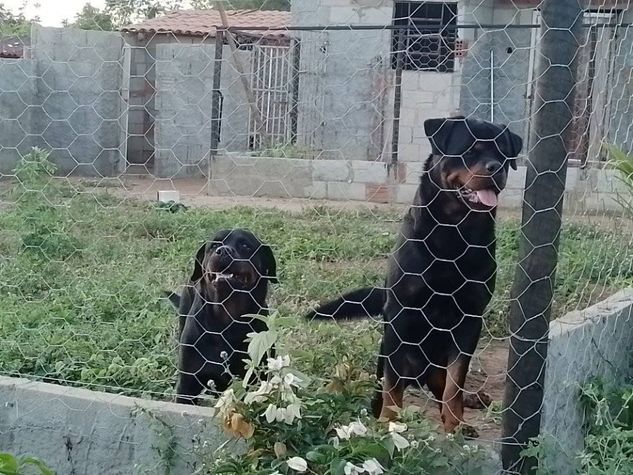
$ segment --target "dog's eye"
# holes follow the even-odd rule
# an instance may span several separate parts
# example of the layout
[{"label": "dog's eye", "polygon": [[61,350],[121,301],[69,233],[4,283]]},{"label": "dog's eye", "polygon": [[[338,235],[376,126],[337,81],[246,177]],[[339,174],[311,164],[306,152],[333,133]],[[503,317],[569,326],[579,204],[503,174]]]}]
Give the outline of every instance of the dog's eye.
[{"label": "dog's eye", "polygon": [[251,248],[249,244],[245,243],[241,243],[240,247],[245,250],[251,250]]}]

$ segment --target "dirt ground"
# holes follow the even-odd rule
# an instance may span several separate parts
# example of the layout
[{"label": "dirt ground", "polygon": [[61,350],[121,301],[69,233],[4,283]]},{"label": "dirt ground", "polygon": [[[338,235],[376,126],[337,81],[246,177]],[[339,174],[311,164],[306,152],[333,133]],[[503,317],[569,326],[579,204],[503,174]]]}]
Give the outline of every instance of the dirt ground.
[{"label": "dirt ground", "polygon": [[[481,344],[474,357],[471,366],[471,370],[467,376],[465,388],[467,394],[473,395],[482,391],[491,397],[492,403],[489,408],[479,409],[466,408],[464,416],[465,422],[476,430],[479,436],[479,440],[483,442],[493,442],[501,439],[501,413],[500,404],[503,399],[508,351],[508,340],[496,340]],[[441,422],[438,404],[427,391],[415,391],[406,395],[405,404],[413,405],[419,407],[424,416],[433,421],[441,428]]]},{"label": "dirt ground", "polygon": [[[296,198],[273,198],[230,196],[207,196],[207,180],[203,178],[190,178],[164,179],[154,178],[147,175],[125,175],[118,177],[97,179],[75,178],[69,178],[70,181],[76,181],[89,188],[91,187],[123,197],[130,197],[143,200],[156,201],[158,191],[176,190],[180,192],[181,201],[188,206],[196,208],[223,209],[237,206],[254,207],[300,213],[306,209],[323,206],[328,208],[342,210],[384,210],[403,211],[409,205],[403,204],[389,204],[371,203],[359,201],[339,201]],[[578,223],[605,228],[612,228],[616,226],[620,229],[633,231],[633,220],[627,219],[610,214],[593,213],[573,214],[563,214],[563,221]],[[512,210],[500,209],[498,215],[499,219],[519,219],[521,215],[521,210]]]}]

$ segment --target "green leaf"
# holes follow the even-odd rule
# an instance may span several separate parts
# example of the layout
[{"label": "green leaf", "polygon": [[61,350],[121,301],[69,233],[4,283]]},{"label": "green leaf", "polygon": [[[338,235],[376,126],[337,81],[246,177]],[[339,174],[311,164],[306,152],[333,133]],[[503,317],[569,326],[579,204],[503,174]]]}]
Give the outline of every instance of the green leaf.
[{"label": "green leaf", "polygon": [[332,475],[345,475],[345,473],[344,469],[347,463],[347,461],[343,459],[336,459],[331,462],[330,467],[330,471]]},{"label": "green leaf", "polygon": [[21,465],[31,465],[37,467],[42,475],[55,475],[55,472],[48,467],[41,461],[35,458],[31,457],[24,457],[20,459]]},{"label": "green leaf", "polygon": [[18,463],[16,458],[12,455],[8,453],[0,453],[0,474],[5,475],[18,475]]},{"label": "green leaf", "polygon": [[319,465],[326,465],[331,458],[335,455],[337,451],[333,446],[327,445],[322,445],[316,447],[312,450],[308,452],[305,456],[306,460],[313,462]]},{"label": "green leaf", "polygon": [[278,338],[277,332],[273,330],[269,330],[257,333],[254,332],[247,335],[250,339],[247,351],[254,365],[256,366],[260,364],[263,358],[274,345]]}]

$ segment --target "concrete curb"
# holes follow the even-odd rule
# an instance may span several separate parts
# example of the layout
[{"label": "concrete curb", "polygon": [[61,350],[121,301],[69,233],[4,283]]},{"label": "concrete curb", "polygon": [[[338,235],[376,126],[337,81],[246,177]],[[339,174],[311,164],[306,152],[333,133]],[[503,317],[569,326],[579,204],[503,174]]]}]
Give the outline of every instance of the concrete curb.
[{"label": "concrete curb", "polygon": [[195,451],[199,443],[204,443],[205,451],[212,450],[227,440],[219,432],[210,416],[210,408],[190,407],[168,402],[153,401],[14,378],[0,377],[0,440],[0,450],[8,450],[19,455],[26,454],[36,456],[60,474],[184,474],[192,474],[196,463]]}]

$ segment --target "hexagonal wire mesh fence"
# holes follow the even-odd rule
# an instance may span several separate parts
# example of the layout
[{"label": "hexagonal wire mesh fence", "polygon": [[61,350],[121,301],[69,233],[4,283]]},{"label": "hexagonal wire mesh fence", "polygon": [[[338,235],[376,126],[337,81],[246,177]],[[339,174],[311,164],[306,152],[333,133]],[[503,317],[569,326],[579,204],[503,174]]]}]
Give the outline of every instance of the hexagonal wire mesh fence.
[{"label": "hexagonal wire mesh fence", "polygon": [[[306,465],[314,473],[419,473],[431,463],[451,473],[471,473],[482,454],[510,472],[526,471],[537,462],[563,474],[595,462],[583,449],[582,389],[595,377],[616,384],[630,379],[628,355],[632,344],[631,293],[619,292],[633,281],[630,71],[633,45],[629,24],[633,9],[629,1],[527,0],[491,1],[292,0],[290,11],[267,10],[265,1],[246,11],[244,2],[214,2],[209,10],[185,8],[103,31],[36,26],[25,36],[3,13],[0,64],[0,329],[0,374],[160,401],[215,404],[227,430],[248,440],[261,459],[212,452],[203,437],[194,446],[176,442],[173,426],[179,424],[187,439],[188,424],[174,421],[156,464],[193,463],[210,473],[220,473],[220,461],[235,463],[232,473],[277,473]],[[19,447],[15,433],[34,424],[12,411],[0,429],[1,445]],[[97,454],[76,466],[69,455],[57,469],[97,470]],[[56,390],[42,397],[45,404],[73,405]],[[109,439],[76,429],[74,436],[98,443]],[[124,443],[139,450],[151,442],[138,436]],[[433,445],[477,436],[475,444]],[[541,434],[540,442],[526,456],[527,441]],[[375,416],[409,424],[373,422]],[[72,430],[62,435],[73,451]],[[26,396],[12,395],[11,409]],[[355,440],[371,438],[373,450]],[[122,465],[139,460],[120,455]]]}]

